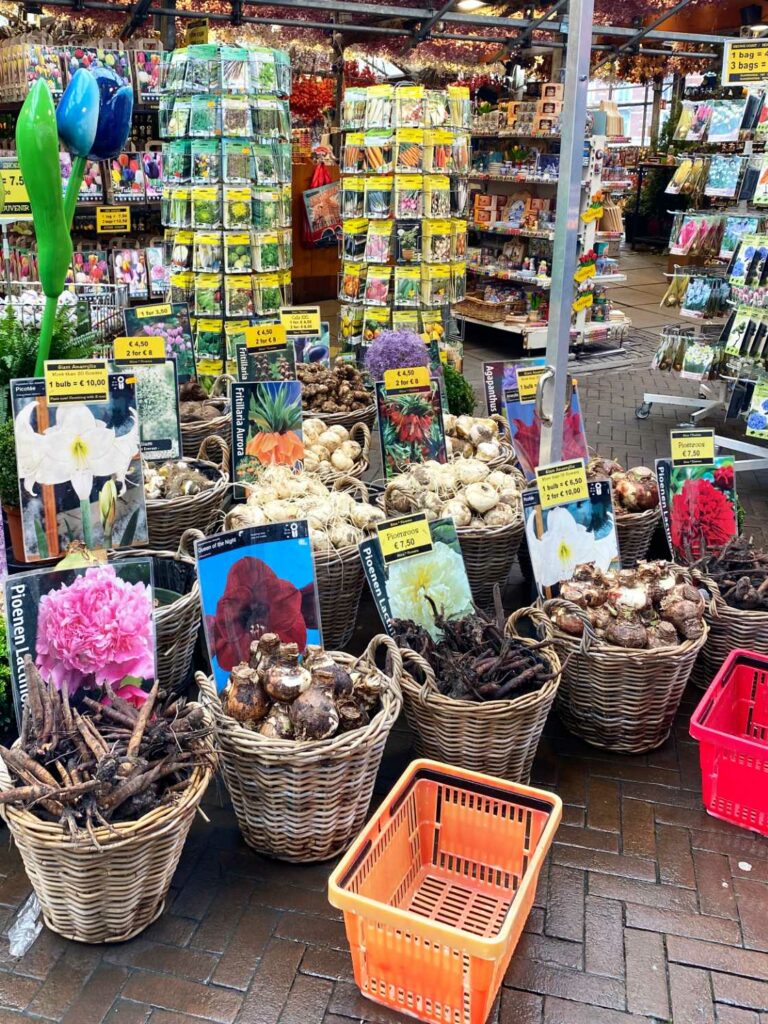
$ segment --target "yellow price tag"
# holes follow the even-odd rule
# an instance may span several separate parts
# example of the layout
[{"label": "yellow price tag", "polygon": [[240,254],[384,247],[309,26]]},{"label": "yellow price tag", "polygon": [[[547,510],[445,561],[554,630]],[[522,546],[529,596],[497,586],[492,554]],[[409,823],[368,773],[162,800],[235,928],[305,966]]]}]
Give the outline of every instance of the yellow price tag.
[{"label": "yellow price tag", "polygon": [[445,350],[439,350],[439,357],[441,364],[448,364],[448,352]]},{"label": "yellow price tag", "polygon": [[400,559],[427,552],[432,550],[433,544],[426,513],[421,512],[387,521],[376,527],[385,565]]},{"label": "yellow price tag", "polygon": [[517,370],[518,400],[521,402],[530,402],[535,400],[537,390],[538,382],[540,378],[546,370],[545,366],[522,369]]},{"label": "yellow price tag", "polygon": [[671,431],[670,436],[671,456],[673,465],[685,465],[689,466],[714,463],[715,455],[714,430],[700,429],[689,430],[682,429]]},{"label": "yellow price tag", "polygon": [[192,45],[207,44],[209,40],[209,22],[207,18],[201,18],[199,19],[190,19],[187,25],[185,36],[185,41],[187,45]]},{"label": "yellow price tag", "polygon": [[136,307],[132,311],[138,319],[152,319],[171,315],[172,311],[171,304],[158,304]]},{"label": "yellow price tag", "polygon": [[541,508],[547,509],[555,506],[587,499],[589,495],[585,464],[583,459],[578,459],[536,467],[536,478]]},{"label": "yellow price tag", "polygon": [[592,306],[594,301],[594,294],[590,291],[579,295],[577,299],[573,302],[572,307],[573,311],[576,312],[586,309]]},{"label": "yellow price tag", "polygon": [[46,362],[44,370],[46,397],[49,406],[74,402],[107,402],[109,395],[109,385],[107,363],[103,360]]},{"label": "yellow price tag", "polygon": [[736,39],[725,44],[725,48],[721,84],[725,86],[747,83],[768,81],[768,42],[763,40]]},{"label": "yellow price tag", "polygon": [[245,339],[246,346],[248,350],[275,348],[282,348],[286,346],[286,327],[282,324],[260,324],[258,325],[245,327],[242,333]]},{"label": "yellow price tag", "polygon": [[0,158],[0,179],[2,183],[4,201],[1,212],[5,215],[30,215],[31,209],[28,193],[16,158]]},{"label": "yellow price tag", "polygon": [[596,274],[596,267],[595,263],[587,263],[580,266],[576,271],[573,278],[576,283],[581,283]]},{"label": "yellow price tag", "polygon": [[280,313],[281,323],[285,327],[287,334],[292,336],[317,335],[321,334],[321,321],[319,305],[314,307],[290,307],[281,309]]},{"label": "yellow price tag", "polygon": [[113,349],[115,362],[132,362],[147,363],[164,362],[166,358],[165,341],[163,337],[139,335],[134,337],[121,336],[114,339]]},{"label": "yellow price tag", "polygon": [[131,230],[130,206],[99,206],[96,210],[96,233],[118,233]]},{"label": "yellow price tag", "polygon": [[429,388],[430,384],[430,376],[428,367],[405,367],[386,370],[384,374],[384,385],[387,392],[399,390]]}]

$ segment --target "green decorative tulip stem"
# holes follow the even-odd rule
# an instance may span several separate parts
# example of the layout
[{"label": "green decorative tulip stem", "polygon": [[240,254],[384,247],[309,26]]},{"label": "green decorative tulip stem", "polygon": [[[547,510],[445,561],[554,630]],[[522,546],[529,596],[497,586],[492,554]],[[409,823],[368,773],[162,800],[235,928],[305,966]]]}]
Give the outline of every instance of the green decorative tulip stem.
[{"label": "green decorative tulip stem", "polygon": [[64,215],[67,228],[71,232],[75,211],[87,164],[87,158],[82,156],[72,156],[71,170],[64,198]]},{"label": "green decorative tulip stem", "polygon": [[40,330],[40,339],[36,361],[35,376],[42,377],[44,373],[44,364],[48,357],[55,322],[58,303],[58,296],[46,296],[44,306]]}]

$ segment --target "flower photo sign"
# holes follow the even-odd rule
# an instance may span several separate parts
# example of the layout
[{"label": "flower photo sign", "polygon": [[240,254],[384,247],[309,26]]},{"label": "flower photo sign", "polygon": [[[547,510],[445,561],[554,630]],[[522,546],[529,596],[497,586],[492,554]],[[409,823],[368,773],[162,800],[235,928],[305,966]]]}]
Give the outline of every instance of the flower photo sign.
[{"label": "flower photo sign", "polygon": [[295,380],[280,381],[240,381],[231,383],[232,421],[232,445],[233,479],[242,482],[253,482],[266,465],[285,465],[296,471],[302,468],[304,457],[302,422],[302,384]]},{"label": "flower photo sign", "polygon": [[377,411],[385,473],[387,479],[405,470],[411,463],[432,460],[442,463],[447,461],[446,443],[439,383],[432,378],[426,386],[407,387],[388,391],[383,381],[376,382]]},{"label": "flower photo sign", "polygon": [[[517,383],[504,391],[504,401],[512,442],[522,470],[528,480],[533,480],[539,460],[541,421],[535,411],[535,392],[528,396],[521,394]],[[574,380],[568,399],[565,412],[562,451],[562,459],[567,460],[583,458],[587,462],[589,455],[577,384]]]},{"label": "flower photo sign", "polygon": [[696,465],[678,465],[671,459],[656,460],[656,466],[663,523],[673,560],[686,564],[695,561],[707,554],[719,551],[731,539],[738,534],[737,503],[735,485],[735,460],[733,456],[724,456]]}]

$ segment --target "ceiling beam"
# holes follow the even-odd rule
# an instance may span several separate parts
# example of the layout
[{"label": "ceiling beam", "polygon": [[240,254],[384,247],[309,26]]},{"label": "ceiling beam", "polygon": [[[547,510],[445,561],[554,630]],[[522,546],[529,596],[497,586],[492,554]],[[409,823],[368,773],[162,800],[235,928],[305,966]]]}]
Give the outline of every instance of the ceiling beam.
[{"label": "ceiling beam", "polygon": [[592,73],[619,57],[622,53],[637,46],[642,39],[648,36],[664,22],[688,6],[691,0],[680,0],[673,7],[655,19],[646,27],[637,32],[624,43],[614,49],[612,54],[605,57],[592,69]]},{"label": "ceiling beam", "polygon": [[438,22],[454,7],[458,0],[445,0],[441,7],[425,21],[421,25],[406,45],[402,52],[406,53],[428,37],[434,25]]},{"label": "ceiling beam", "polygon": [[134,31],[142,25],[147,17],[152,0],[135,0],[128,16],[119,34],[119,38],[124,41],[131,37]]},{"label": "ceiling beam", "polygon": [[495,53],[481,62],[484,64],[494,63],[504,58],[511,49],[515,46],[524,46],[528,44],[533,32],[547,21],[567,4],[569,0],[558,0],[538,18],[532,21],[526,29],[521,32],[519,36],[510,39]]}]

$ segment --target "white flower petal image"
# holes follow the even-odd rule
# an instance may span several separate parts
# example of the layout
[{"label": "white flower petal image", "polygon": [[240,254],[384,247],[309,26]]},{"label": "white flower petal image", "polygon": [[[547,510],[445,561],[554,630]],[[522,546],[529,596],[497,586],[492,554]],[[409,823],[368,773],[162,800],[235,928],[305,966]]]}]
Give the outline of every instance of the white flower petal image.
[{"label": "white flower petal image", "polygon": [[455,617],[472,612],[472,597],[461,554],[443,542],[436,542],[431,552],[394,562],[389,569],[387,588],[390,600],[390,611],[394,618],[410,619],[427,630],[433,637],[437,635],[432,611],[424,595],[429,595],[439,611],[443,611],[447,617]]},{"label": "white flower petal image", "polygon": [[601,540],[596,540],[591,532],[576,521],[566,508],[556,507],[549,511],[547,518],[547,527],[541,538],[537,538],[535,528],[535,515],[530,515],[526,524],[526,534],[532,563],[540,587],[550,587],[571,578],[577,565],[587,562],[594,562],[602,569],[607,569],[613,558],[617,557],[615,534],[611,533]]},{"label": "white flower petal image", "polygon": [[54,484],[66,482],[70,477],[64,470],[60,454],[50,442],[50,431],[54,428],[49,428],[42,434],[36,432],[31,425],[31,418],[37,407],[35,402],[30,402],[17,414],[15,422],[15,431],[18,474],[26,491],[31,494],[35,493],[34,488],[36,484]]}]

